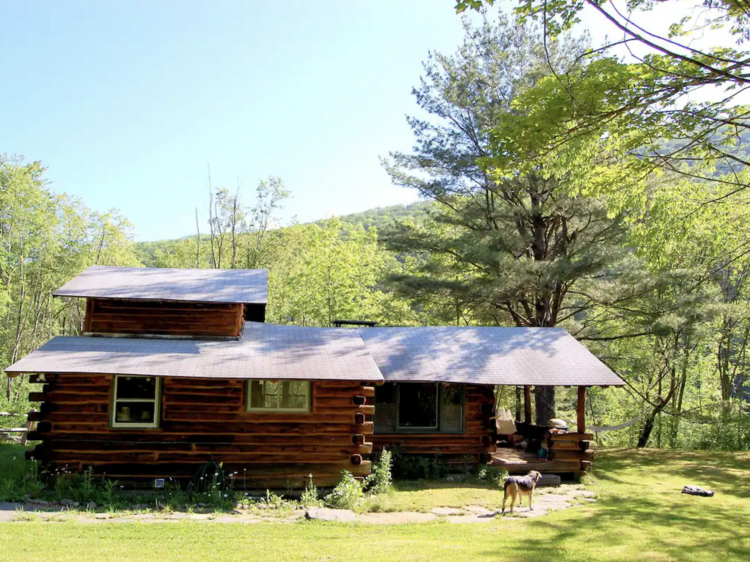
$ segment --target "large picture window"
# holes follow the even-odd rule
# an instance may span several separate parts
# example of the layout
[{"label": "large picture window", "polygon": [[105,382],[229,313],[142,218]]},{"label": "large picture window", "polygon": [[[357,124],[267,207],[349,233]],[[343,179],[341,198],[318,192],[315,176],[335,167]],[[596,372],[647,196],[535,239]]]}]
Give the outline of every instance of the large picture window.
[{"label": "large picture window", "polygon": [[154,428],[159,427],[161,390],[161,380],[156,377],[128,376],[114,376],[111,424],[113,428]]},{"label": "large picture window", "polygon": [[444,383],[387,383],[376,388],[375,400],[374,427],[376,433],[421,432],[460,433],[464,431],[464,385]]},{"label": "large picture window", "polygon": [[247,387],[247,411],[268,412],[276,411],[285,412],[310,412],[311,385],[310,381],[279,381],[275,382],[267,380],[250,380]]}]

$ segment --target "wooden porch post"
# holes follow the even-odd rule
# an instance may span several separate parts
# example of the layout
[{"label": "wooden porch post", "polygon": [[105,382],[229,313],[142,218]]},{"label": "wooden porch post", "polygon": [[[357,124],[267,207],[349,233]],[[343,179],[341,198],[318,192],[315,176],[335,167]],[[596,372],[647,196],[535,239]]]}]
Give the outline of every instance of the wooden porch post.
[{"label": "wooden porch post", "polygon": [[524,386],[524,398],[525,418],[524,420],[526,424],[531,424],[532,420],[531,403],[531,386],[526,385],[528,386]]},{"label": "wooden porch post", "polygon": [[586,386],[579,386],[578,389],[577,414],[577,429],[578,433],[585,433],[586,428],[585,417],[585,408]]}]

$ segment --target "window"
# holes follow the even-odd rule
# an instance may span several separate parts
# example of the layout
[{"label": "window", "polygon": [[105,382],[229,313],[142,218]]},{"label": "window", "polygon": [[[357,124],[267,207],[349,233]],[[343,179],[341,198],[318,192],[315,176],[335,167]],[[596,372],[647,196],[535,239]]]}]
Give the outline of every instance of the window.
[{"label": "window", "polygon": [[397,385],[394,383],[387,383],[375,387],[375,411],[373,416],[374,428],[375,433],[394,433],[397,423]]},{"label": "window", "polygon": [[247,393],[247,411],[266,412],[276,411],[297,412],[310,412],[310,405],[311,385],[309,381],[280,381],[274,382],[267,380],[253,380],[248,382]]},{"label": "window", "polygon": [[376,388],[375,397],[374,429],[376,433],[419,432],[460,433],[464,430],[464,386],[459,384],[439,383],[387,383]]},{"label": "window", "polygon": [[398,424],[400,428],[414,429],[418,428],[438,430],[438,385],[433,383],[405,383],[400,385],[399,390]]},{"label": "window", "polygon": [[159,424],[160,412],[161,380],[156,377],[126,376],[115,376],[114,382],[111,425],[115,428],[156,428]]}]

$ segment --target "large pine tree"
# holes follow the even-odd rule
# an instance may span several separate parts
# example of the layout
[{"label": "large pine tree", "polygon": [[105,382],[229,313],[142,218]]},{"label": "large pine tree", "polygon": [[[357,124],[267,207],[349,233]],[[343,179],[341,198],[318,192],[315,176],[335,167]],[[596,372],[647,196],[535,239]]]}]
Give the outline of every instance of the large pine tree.
[{"label": "large pine tree", "polygon": [[[465,40],[454,56],[430,53],[420,85],[413,92],[425,118],[407,118],[417,140],[412,153],[392,153],[385,164],[395,184],[418,189],[421,195],[435,202],[434,225],[399,224],[383,236],[391,250],[426,256],[414,273],[393,279],[405,294],[451,296],[472,312],[464,321],[531,327],[553,327],[586,313],[597,301],[619,298],[613,274],[629,256],[623,246],[628,230],[621,216],[609,216],[604,200],[580,196],[581,168],[600,158],[596,153],[572,155],[568,165],[558,160],[552,167],[539,162],[516,161],[490,138],[489,132],[515,115],[514,97],[556,69],[573,66],[585,46],[582,42],[560,41],[545,46],[535,30],[501,18],[495,23],[486,19],[476,28],[465,22]],[[544,423],[555,414],[555,387],[539,387],[534,395],[538,423]],[[514,145],[533,144],[534,131],[515,131]]]}]

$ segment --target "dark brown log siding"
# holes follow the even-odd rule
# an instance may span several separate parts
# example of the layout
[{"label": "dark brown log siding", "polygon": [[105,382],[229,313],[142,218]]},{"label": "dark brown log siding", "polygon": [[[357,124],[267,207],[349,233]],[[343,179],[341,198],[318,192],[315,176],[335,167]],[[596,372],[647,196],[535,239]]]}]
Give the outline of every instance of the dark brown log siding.
[{"label": "dark brown log siding", "polygon": [[312,383],[312,411],[308,413],[245,413],[245,380],[163,378],[161,423],[158,429],[110,429],[110,392],[112,375],[46,375],[47,382],[42,393],[32,393],[31,400],[43,401],[39,412],[31,414],[39,429],[29,437],[43,442],[29,453],[51,469],[67,466],[71,470],[86,470],[90,465],[95,473],[118,479],[156,477],[191,478],[203,464],[213,459],[223,463],[226,473],[238,472],[238,479],[247,478],[247,489],[302,487],[311,472],[317,486],[329,486],[339,482],[342,470],[348,470],[356,476],[366,476],[370,471],[370,462],[361,459],[373,450],[369,439],[373,426],[367,419],[373,407],[363,403],[375,394],[373,387],[350,381],[317,381]]},{"label": "dark brown log siding", "polygon": [[492,418],[494,410],[494,387],[486,385],[465,385],[465,430],[462,434],[450,433],[385,433],[372,435],[371,439],[376,452],[384,447],[397,448],[403,453],[412,454],[437,454],[444,455],[445,460],[450,463],[482,463],[489,462],[491,453],[496,449],[492,437]]},{"label": "dark brown log siding", "polygon": [[118,300],[114,299],[87,299],[87,311],[84,332],[110,334],[150,334],[184,336],[212,336],[237,337],[241,335],[245,312],[242,304]]}]

